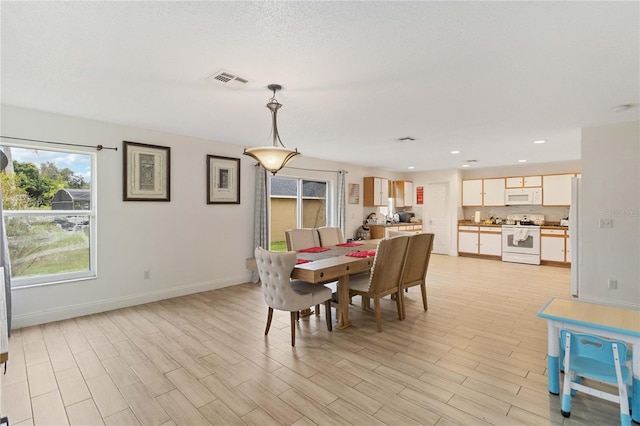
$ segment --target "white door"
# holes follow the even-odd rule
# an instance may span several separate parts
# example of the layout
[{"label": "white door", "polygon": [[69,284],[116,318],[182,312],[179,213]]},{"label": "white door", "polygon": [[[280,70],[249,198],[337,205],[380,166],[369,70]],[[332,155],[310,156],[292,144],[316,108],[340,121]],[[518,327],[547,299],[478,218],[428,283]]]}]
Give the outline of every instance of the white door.
[{"label": "white door", "polygon": [[426,189],[425,199],[423,232],[434,233],[434,242],[433,253],[450,254],[451,248],[451,220],[452,214],[450,211],[450,185],[447,181],[443,183],[429,183]]}]

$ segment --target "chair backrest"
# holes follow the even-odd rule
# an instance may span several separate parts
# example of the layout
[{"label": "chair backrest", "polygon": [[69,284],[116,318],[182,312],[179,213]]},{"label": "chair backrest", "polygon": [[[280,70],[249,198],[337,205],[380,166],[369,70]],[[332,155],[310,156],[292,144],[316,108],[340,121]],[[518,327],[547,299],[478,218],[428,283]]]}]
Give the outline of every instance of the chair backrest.
[{"label": "chair backrest", "polygon": [[419,283],[425,279],[430,258],[433,247],[434,233],[419,233],[410,236],[403,270],[402,281],[403,284]]},{"label": "chair backrest", "polygon": [[[613,349],[613,344],[617,344],[618,354],[618,358],[623,365],[627,356],[627,347],[624,342],[606,339],[593,335],[581,333],[576,333],[570,330],[561,329],[561,346],[563,349],[566,345],[567,334],[570,334],[570,347],[571,357],[579,357],[585,359],[591,359],[611,366],[615,365]],[[562,361],[564,366],[564,359]],[[594,374],[598,373],[596,370]]]},{"label": "chair backrest", "polygon": [[409,235],[410,236],[415,234],[414,232],[410,231],[398,231],[387,229],[385,229],[385,238],[391,238],[399,236]]},{"label": "chair backrest", "polygon": [[317,230],[316,228],[298,228],[296,229],[290,229],[285,231],[287,247],[288,251],[297,251],[308,248],[320,246],[320,242]]},{"label": "chair backrest", "polygon": [[296,253],[291,251],[287,252],[271,252],[260,247],[256,247],[255,252],[255,257],[264,297],[266,304],[273,309],[284,310],[288,310],[288,304],[292,302],[298,295],[292,290],[290,279],[291,273],[296,263]]},{"label": "chair backrest", "polygon": [[324,247],[329,246],[333,246],[339,244],[341,244],[345,242],[341,229],[337,227],[318,227],[317,230],[319,235],[320,245]]},{"label": "chair backrest", "polygon": [[369,293],[374,294],[378,294],[398,286],[401,277],[404,259],[410,236],[399,236],[394,238],[381,240],[378,244],[376,253],[370,275],[369,289]]}]

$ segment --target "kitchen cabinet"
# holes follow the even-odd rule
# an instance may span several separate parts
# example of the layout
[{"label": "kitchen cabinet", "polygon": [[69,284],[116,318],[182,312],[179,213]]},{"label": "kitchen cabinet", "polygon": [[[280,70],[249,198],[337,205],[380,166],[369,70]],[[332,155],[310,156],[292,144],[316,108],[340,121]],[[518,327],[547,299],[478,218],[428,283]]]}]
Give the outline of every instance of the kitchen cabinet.
[{"label": "kitchen cabinet", "polygon": [[502,241],[501,228],[489,227],[480,227],[479,236],[479,245],[478,252],[483,255],[500,256],[502,255],[502,246],[501,248]]},{"label": "kitchen cabinet", "polygon": [[475,226],[459,226],[458,231],[458,252],[464,253],[478,254],[479,238],[479,227]]},{"label": "kitchen cabinet", "polygon": [[462,206],[504,206],[504,200],[505,178],[496,178],[494,179],[483,179],[463,180],[462,185]]},{"label": "kitchen cabinet", "polygon": [[504,206],[505,204],[504,192],[505,188],[505,178],[498,178],[496,179],[483,179],[483,206]]},{"label": "kitchen cabinet", "polygon": [[388,179],[376,177],[364,177],[363,194],[363,206],[388,206],[389,190],[389,183]]},{"label": "kitchen cabinet", "polygon": [[506,177],[506,188],[521,188],[538,187],[542,186],[542,175],[533,175],[535,176],[511,177]]},{"label": "kitchen cabinet", "polygon": [[547,229],[543,228],[541,231],[541,255],[540,257],[542,262],[548,261],[546,262],[560,263],[568,266],[571,261],[570,249],[570,242],[567,233],[564,229]]},{"label": "kitchen cabinet", "polygon": [[463,254],[478,255],[496,257],[501,257],[501,227],[474,226],[460,225],[458,228],[458,253]]},{"label": "kitchen cabinet", "polygon": [[413,181],[394,181],[393,184],[395,204],[395,207],[408,207],[413,205]]},{"label": "kitchen cabinet", "polygon": [[571,202],[571,180],[575,175],[574,173],[570,174],[547,175],[543,176],[543,206],[570,206]]},{"label": "kitchen cabinet", "polygon": [[386,231],[389,230],[406,232],[422,233],[422,224],[398,224],[396,225],[368,225],[371,235],[371,239],[379,239],[386,238]]},{"label": "kitchen cabinet", "polygon": [[473,180],[462,180],[462,206],[483,206],[483,179],[475,179]]}]

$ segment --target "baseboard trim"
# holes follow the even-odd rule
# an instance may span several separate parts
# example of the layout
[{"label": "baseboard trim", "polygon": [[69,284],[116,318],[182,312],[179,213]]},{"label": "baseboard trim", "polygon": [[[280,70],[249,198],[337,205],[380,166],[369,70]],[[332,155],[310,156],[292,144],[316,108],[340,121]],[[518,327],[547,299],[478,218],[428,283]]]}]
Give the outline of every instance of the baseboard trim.
[{"label": "baseboard trim", "polygon": [[137,305],[206,291],[213,290],[249,282],[251,281],[251,275],[246,276],[201,282],[156,291],[140,293],[123,297],[101,300],[88,303],[67,306],[55,309],[12,316],[12,330],[25,327],[57,321]]}]

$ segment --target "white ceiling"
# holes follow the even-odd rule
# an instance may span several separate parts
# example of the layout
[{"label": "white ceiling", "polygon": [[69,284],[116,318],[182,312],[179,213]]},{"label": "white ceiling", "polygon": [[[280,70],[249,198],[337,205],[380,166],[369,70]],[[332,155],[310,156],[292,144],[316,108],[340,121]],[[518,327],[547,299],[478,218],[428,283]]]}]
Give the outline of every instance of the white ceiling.
[{"label": "white ceiling", "polygon": [[[270,144],[270,115],[264,106],[272,94],[265,87],[272,82],[285,86],[276,98],[284,105],[278,116],[279,132],[286,147],[299,149],[305,156],[401,171],[458,168],[468,160],[477,160],[473,168],[512,165],[525,158],[529,164],[580,159],[580,127],[639,119],[640,2],[108,2],[1,2],[1,103],[232,143],[242,147]],[[204,80],[221,68],[251,81],[243,88],[233,90]],[[613,106],[632,103],[633,109],[615,113]],[[400,144],[397,139],[410,136],[417,140]],[[547,144],[533,145],[536,139],[547,139]]]}]

